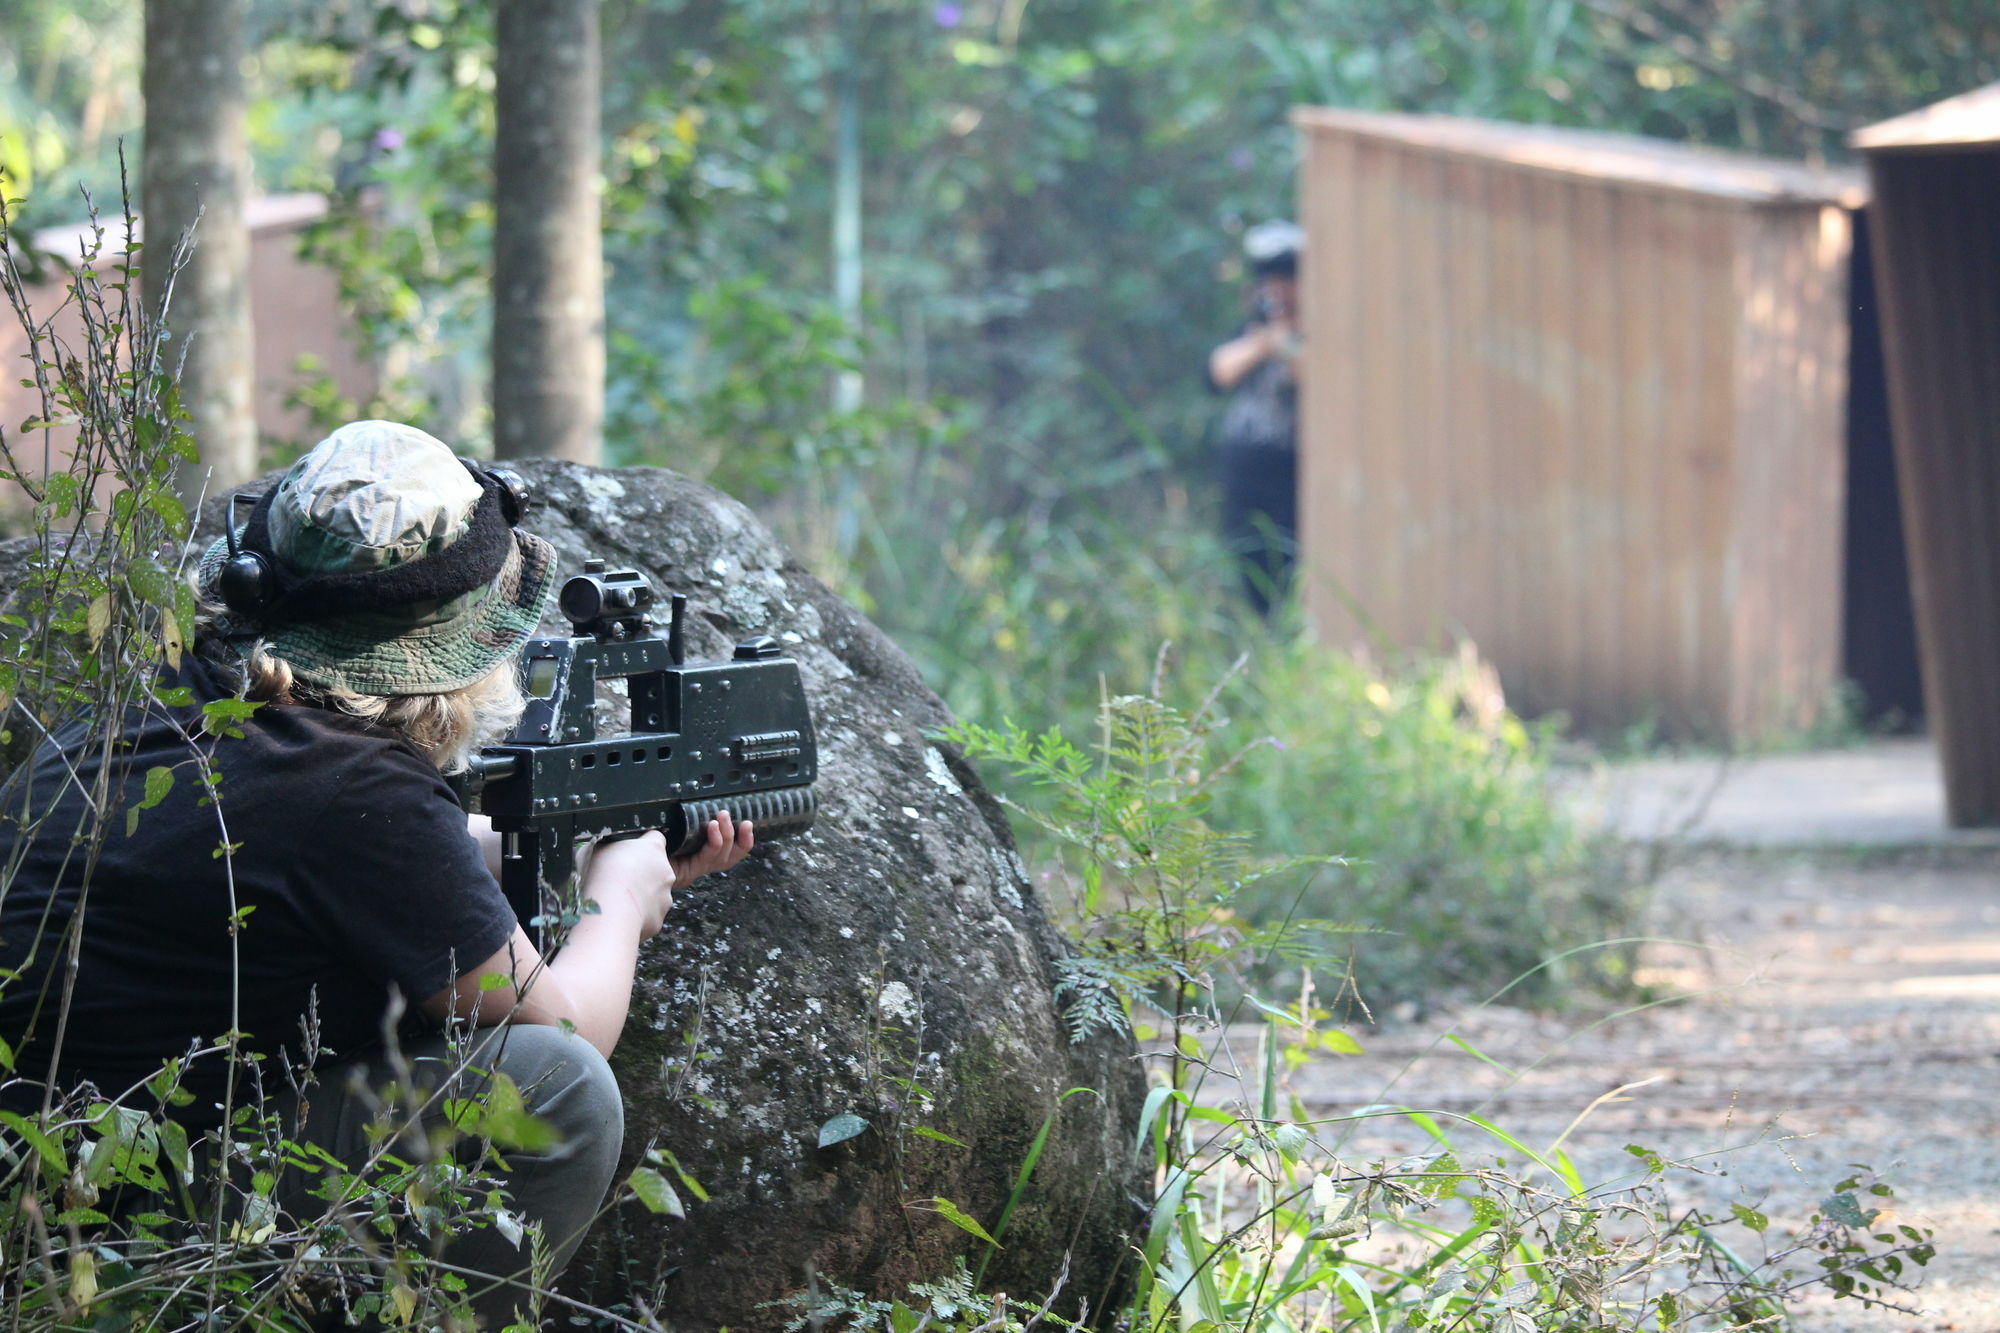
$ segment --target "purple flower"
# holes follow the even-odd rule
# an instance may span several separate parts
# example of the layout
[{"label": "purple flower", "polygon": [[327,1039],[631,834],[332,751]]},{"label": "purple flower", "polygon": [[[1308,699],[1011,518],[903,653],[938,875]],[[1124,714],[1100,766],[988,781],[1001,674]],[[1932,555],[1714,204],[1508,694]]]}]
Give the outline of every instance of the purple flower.
[{"label": "purple flower", "polygon": [[1238,171],[1247,171],[1252,167],[1254,159],[1249,149],[1239,147],[1230,154],[1231,165]]},{"label": "purple flower", "polygon": [[943,0],[933,6],[933,20],[939,28],[949,30],[957,27],[963,19],[963,10],[962,6],[949,0]]},{"label": "purple flower", "polygon": [[370,140],[371,147],[380,152],[393,152],[404,146],[405,137],[401,131],[392,127],[386,127],[377,131]]}]

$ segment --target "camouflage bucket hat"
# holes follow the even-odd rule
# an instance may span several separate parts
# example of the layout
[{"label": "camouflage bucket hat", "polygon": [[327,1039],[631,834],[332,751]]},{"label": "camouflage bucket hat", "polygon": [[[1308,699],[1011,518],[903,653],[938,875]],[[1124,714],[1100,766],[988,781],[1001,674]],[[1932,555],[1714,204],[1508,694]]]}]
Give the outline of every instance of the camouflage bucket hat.
[{"label": "camouflage bucket hat", "polygon": [[[415,427],[385,421],[360,421],[339,428],[291,467],[237,533],[238,543],[262,553],[273,567],[286,593],[255,616],[234,609],[218,618],[217,631],[234,642],[259,639],[308,683],[379,696],[446,693],[477,682],[509,657],[536,628],[554,592],[555,553],[548,543],[501,520],[493,482],[481,479],[442,442]],[[218,604],[223,600],[217,583],[230,554],[226,537],[211,545],[197,568],[197,584]]]}]

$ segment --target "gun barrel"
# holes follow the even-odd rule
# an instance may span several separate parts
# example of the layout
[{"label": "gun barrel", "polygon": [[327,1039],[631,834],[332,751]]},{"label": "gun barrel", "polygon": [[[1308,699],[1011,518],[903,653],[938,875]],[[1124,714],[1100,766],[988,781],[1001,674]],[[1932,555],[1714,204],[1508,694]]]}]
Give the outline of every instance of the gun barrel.
[{"label": "gun barrel", "polygon": [[466,767],[448,778],[448,782],[463,807],[470,812],[477,813],[483,810],[481,798],[487,783],[513,777],[520,768],[520,761],[517,755],[482,752],[467,757]]}]

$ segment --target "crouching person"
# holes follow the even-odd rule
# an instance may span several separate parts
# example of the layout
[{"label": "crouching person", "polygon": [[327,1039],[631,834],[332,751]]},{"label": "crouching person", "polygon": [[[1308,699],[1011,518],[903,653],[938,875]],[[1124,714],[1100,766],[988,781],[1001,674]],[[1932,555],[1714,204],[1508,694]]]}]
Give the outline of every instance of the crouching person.
[{"label": "crouching person", "polygon": [[[695,855],[671,859],[658,832],[601,846],[590,859],[581,892],[595,902],[552,958],[542,957],[497,885],[498,839],[460,808],[442,776],[521,711],[513,662],[554,593],[554,550],[518,527],[519,496],[411,426],[369,420],[342,427],[301,460],[200,563],[201,631],[157,705],[135,710],[108,756],[59,733],[16,773],[0,806],[0,862],[14,867],[0,914],[0,1035],[14,1048],[17,1077],[0,1096],[22,1108],[80,1084],[142,1108],[164,1060],[179,1060],[179,1121],[212,1136],[261,1095],[284,1101],[282,1069],[315,1066],[317,1076],[292,1098],[305,1141],[355,1169],[385,1146],[370,1139],[385,1087],[417,1088],[422,1120],[387,1148],[395,1152],[503,1073],[555,1133],[553,1144],[503,1152],[508,1212],[542,1228],[542,1275],[560,1272],[607,1194],[621,1146],[622,1106],[607,1061],[627,1016],[639,947],[661,928],[675,889],[740,861],[754,842],[751,826],[720,815]],[[469,1229],[445,1245],[443,1262],[465,1273],[479,1321],[499,1329],[524,1305],[533,1247],[492,1226]],[[113,820],[93,859],[72,843],[92,810],[137,808],[160,767],[181,779],[129,829]],[[238,698],[259,705],[219,735],[204,734],[204,704]],[[278,1185],[279,1203],[306,1220],[328,1208],[293,1174]]]}]

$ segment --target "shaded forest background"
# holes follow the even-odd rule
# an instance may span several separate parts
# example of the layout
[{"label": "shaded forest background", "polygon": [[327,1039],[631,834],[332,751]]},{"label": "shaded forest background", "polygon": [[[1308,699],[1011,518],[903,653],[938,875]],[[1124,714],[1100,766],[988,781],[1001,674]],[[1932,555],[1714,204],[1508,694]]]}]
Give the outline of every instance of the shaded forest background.
[{"label": "shaded forest background", "polygon": [[[609,0],[603,7],[603,168],[608,345],[607,462],[661,464],[704,477],[758,505],[813,569],[885,625],[962,717],[1087,728],[1102,694],[1146,689],[1163,643],[1174,644],[1165,695],[1198,698],[1247,650],[1254,662],[1224,690],[1227,744],[1282,738],[1217,799],[1224,827],[1256,828],[1269,851],[1346,853],[1341,910],[1403,932],[1371,953],[1387,993],[1511,974],[1565,945],[1617,933],[1623,890],[1595,881],[1541,786],[1549,736],[1506,713],[1491,673],[1469,652],[1409,663],[1327,658],[1286,617],[1267,625],[1241,607],[1235,570],[1214,536],[1202,357],[1242,319],[1241,229],[1292,210],[1295,145],[1286,110],[1302,103],[1482,116],[1638,133],[1816,161],[1844,161],[1848,131],[2000,78],[2000,16],[1989,0],[1176,0],[952,0],[894,5],[853,0]],[[383,385],[376,402],[348,403],[306,365],[297,392],[323,426],[363,413],[402,417],[474,450],[491,436],[487,408],[494,59],[491,7],[471,0],[251,0],[251,136],[259,190],[325,192],[336,206],[307,244],[333,267]],[[22,228],[77,220],[80,186],[115,202],[118,146],[140,147],[141,5],[110,0],[0,0],[0,164]],[[843,180],[859,184],[861,315],[841,311],[834,220]],[[266,441],[272,463],[311,441]],[[856,133],[840,150],[843,98]]]},{"label": "shaded forest background", "polygon": [[[1982,0],[1658,0],[1275,0],[1144,5],[1102,0],[959,0],[881,6],[852,0],[667,1],[605,5],[605,203],[611,354],[608,458],[671,465],[743,494],[777,497],[821,567],[895,623],[932,569],[901,571],[894,556],[956,545],[969,560],[1019,543],[975,537],[993,520],[1102,547],[1104,533],[1200,527],[1211,402],[1198,375],[1203,353],[1241,317],[1235,237],[1247,223],[1291,211],[1295,146],[1284,112],[1298,102],[1463,114],[1631,131],[1808,159],[1842,159],[1847,130],[2000,77],[2000,21]],[[305,374],[300,388],[328,420],[357,409],[415,418],[455,441],[483,438],[493,50],[490,13],[481,3],[260,0],[252,5],[253,143],[260,189],[327,191],[342,211],[312,242],[337,267],[371,352],[389,373],[380,403],[339,404]],[[140,6],[111,0],[3,0],[0,20],[0,159],[28,224],[74,220],[79,183],[114,198],[117,145],[139,141]],[[857,329],[832,301],[837,86],[850,61],[858,98],[865,320]],[[1060,613],[1064,588],[1037,590]]]}]

